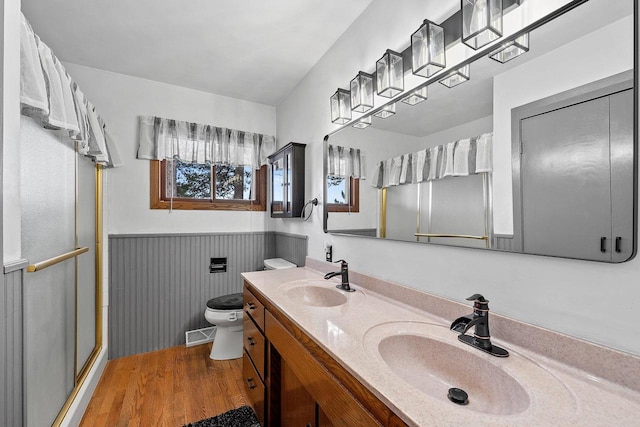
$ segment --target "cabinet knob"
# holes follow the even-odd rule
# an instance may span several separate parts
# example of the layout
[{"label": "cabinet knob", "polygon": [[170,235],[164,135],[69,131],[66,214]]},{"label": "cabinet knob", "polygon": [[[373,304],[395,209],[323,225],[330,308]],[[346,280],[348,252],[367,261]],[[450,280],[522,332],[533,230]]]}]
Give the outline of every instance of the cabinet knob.
[{"label": "cabinet knob", "polygon": [[248,339],[247,340],[251,346],[254,346],[255,344],[254,338],[250,336],[246,338]]},{"label": "cabinet knob", "polygon": [[246,381],[249,388],[249,389],[253,389],[257,387],[256,386],[254,379],[253,381],[253,378],[247,378]]}]

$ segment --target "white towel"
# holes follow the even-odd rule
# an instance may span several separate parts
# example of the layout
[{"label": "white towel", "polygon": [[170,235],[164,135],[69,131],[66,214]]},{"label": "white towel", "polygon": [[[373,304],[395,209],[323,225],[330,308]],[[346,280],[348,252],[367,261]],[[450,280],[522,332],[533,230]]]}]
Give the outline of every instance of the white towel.
[{"label": "white towel", "polygon": [[[454,155],[453,176],[467,176],[471,173],[474,173],[474,167],[470,165],[471,159],[471,139],[463,139],[459,140],[455,147]],[[473,153],[473,166],[475,165],[475,153]]]},{"label": "white towel", "polygon": [[59,74],[54,64],[52,53],[48,46],[42,42],[35,36],[38,47],[38,51],[46,79],[48,92],[49,113],[45,120],[44,126],[49,128],[58,129],[65,129],[68,124],[65,115],[64,97],[62,91],[62,86]]},{"label": "white towel", "polygon": [[22,13],[21,16],[21,48],[20,52],[21,60],[21,70],[20,93],[21,111],[26,115],[43,119],[49,114],[49,110],[45,77],[43,73],[42,67],[34,34],[31,27]]},{"label": "white towel", "polygon": [[63,99],[63,103],[65,110],[65,120],[66,124],[64,128],[69,131],[72,135],[79,133],[79,129],[75,105],[71,88],[71,82],[68,77],[66,71],[58,59],[54,57],[54,65],[58,71],[58,75],[60,79]]},{"label": "white towel", "polygon": [[492,133],[486,133],[479,136],[476,140],[476,173],[487,172],[492,172]]},{"label": "white towel", "polygon": [[402,168],[402,156],[397,156],[399,157],[392,158],[390,162],[390,169],[388,186],[395,186],[399,185],[400,181],[400,177]]},{"label": "white towel", "polygon": [[74,140],[78,141],[78,153],[85,155],[89,152],[89,128],[86,105],[84,95],[75,82],[71,81],[72,92],[75,104],[76,116],[78,122],[79,130],[78,134],[71,135]]},{"label": "white towel", "polygon": [[458,141],[454,141],[449,143],[444,146],[444,151],[441,178],[449,176],[453,176],[454,172],[454,155],[456,146]]},{"label": "white towel", "polygon": [[119,152],[115,143],[113,139],[109,133],[105,130],[104,134],[109,160],[109,166],[114,168],[123,166]]},{"label": "white towel", "polygon": [[373,176],[371,182],[371,186],[379,189],[383,188],[383,169],[384,165],[383,162],[378,162],[375,167],[373,172]]},{"label": "white towel", "polygon": [[443,146],[439,145],[433,147],[429,149],[430,163],[429,173],[427,178],[429,181],[441,178],[440,177],[440,168],[442,161],[442,154]]},{"label": "white towel", "polygon": [[416,174],[413,182],[418,183],[423,182],[425,179],[424,173],[425,169],[426,157],[427,149],[417,151],[416,155],[417,159],[416,160]]},{"label": "white towel", "polygon": [[412,168],[413,154],[406,154],[402,156],[402,165],[400,177],[400,184],[406,184],[412,182]]},{"label": "white towel", "polygon": [[108,163],[109,161],[102,127],[95,112],[95,107],[89,102],[87,102],[87,110],[90,128],[89,150],[89,154],[95,157],[96,162],[101,163]]}]

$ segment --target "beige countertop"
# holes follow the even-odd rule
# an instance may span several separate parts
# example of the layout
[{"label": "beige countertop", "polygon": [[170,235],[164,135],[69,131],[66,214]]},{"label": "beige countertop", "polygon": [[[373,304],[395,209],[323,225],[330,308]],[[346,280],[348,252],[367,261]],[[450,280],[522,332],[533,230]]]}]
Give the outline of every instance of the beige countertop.
[{"label": "beige countertop", "polygon": [[[305,267],[293,269],[242,273],[245,279],[408,424],[412,426],[520,426],[574,425],[579,426],[640,426],[640,394],[635,377],[626,386],[603,378],[625,378],[640,375],[640,358],[492,314],[491,323],[492,342],[510,351],[508,358],[498,358],[459,342],[456,334],[448,329],[453,318],[472,313],[472,307],[397,285],[350,272],[352,285],[357,292],[335,294],[330,292],[340,277],[326,281],[320,271]],[[337,297],[339,305],[328,307],[310,305],[292,297],[292,289],[307,286],[326,288],[328,297]],[[509,329],[538,338],[536,345],[554,347],[553,354],[535,352],[524,338],[523,342],[503,341],[499,332]],[[449,386],[462,388],[469,393],[469,405],[461,406],[451,402],[445,397]],[[308,260],[307,264],[327,272],[325,263]],[[571,366],[574,357],[578,365],[588,367],[591,372]]]}]

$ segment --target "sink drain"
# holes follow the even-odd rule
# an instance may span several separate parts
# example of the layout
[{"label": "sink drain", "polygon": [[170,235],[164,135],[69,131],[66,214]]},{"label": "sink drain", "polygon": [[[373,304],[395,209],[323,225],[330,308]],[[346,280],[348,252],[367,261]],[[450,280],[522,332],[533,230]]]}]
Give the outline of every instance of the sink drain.
[{"label": "sink drain", "polygon": [[448,391],[448,396],[447,394],[448,399],[454,403],[461,405],[465,405],[468,404],[468,394],[463,390],[459,388],[450,388]]}]

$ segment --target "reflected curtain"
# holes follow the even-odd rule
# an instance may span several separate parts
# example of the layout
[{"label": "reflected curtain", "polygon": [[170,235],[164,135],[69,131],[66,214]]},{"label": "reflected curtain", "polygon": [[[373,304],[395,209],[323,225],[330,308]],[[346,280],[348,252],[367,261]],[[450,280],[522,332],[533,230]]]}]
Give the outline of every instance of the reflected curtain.
[{"label": "reflected curtain", "polygon": [[327,172],[328,176],[332,176],[342,178],[347,178],[351,177],[359,179],[366,179],[365,166],[365,155],[363,151],[358,149],[328,144],[327,162],[328,168]]}]

